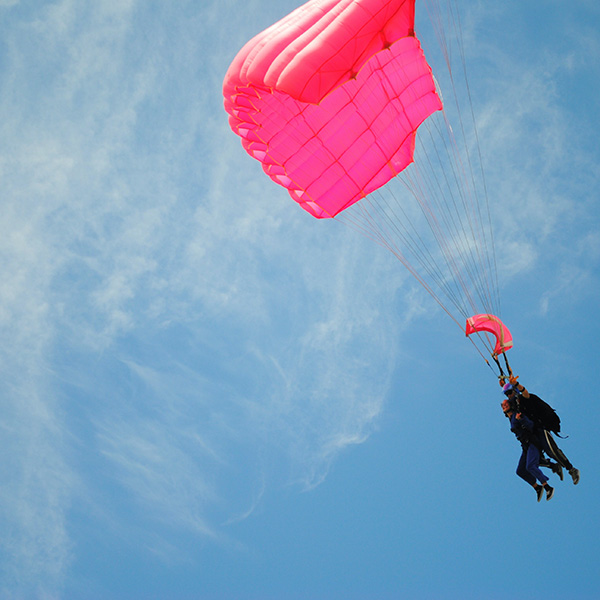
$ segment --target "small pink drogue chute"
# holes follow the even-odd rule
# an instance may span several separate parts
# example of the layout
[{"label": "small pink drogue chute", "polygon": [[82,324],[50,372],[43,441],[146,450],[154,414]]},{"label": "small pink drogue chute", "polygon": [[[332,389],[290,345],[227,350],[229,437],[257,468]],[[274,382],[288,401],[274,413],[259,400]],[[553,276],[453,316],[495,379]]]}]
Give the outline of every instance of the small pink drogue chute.
[{"label": "small pink drogue chute", "polygon": [[253,38],[241,49],[228,70],[223,85],[224,103],[232,130],[241,137],[243,146],[250,155],[261,162],[264,172],[275,182],[287,188],[292,198],[316,218],[332,217],[386,183],[412,162],[417,128],[428,116],[442,108],[430,67],[414,34],[414,0],[311,0]]},{"label": "small pink drogue chute", "polygon": [[496,342],[493,352],[496,356],[501,354],[513,347],[513,342],[511,333],[498,317],[490,314],[480,314],[468,318],[466,322],[466,335],[468,336],[474,333],[479,332],[489,333],[495,336]]}]

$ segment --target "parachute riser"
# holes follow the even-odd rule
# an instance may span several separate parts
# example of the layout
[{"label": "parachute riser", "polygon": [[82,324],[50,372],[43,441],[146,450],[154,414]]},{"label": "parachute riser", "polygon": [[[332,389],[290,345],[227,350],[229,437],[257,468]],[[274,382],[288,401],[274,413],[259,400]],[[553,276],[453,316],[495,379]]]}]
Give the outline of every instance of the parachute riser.
[{"label": "parachute riser", "polygon": [[505,352],[501,354],[503,355],[507,371],[508,371],[508,375],[506,375],[498,358],[498,354],[492,353],[492,357],[497,366],[500,373],[498,377],[502,386],[506,383],[507,378],[513,377],[513,373],[508,361],[507,357]]}]

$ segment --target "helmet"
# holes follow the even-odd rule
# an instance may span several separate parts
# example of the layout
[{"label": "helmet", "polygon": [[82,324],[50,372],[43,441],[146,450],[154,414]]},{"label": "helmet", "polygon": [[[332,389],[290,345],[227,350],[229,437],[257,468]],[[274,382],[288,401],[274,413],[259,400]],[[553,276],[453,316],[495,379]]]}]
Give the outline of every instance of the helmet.
[{"label": "helmet", "polygon": [[510,383],[506,383],[503,387],[503,393],[506,394],[514,390],[514,386]]}]

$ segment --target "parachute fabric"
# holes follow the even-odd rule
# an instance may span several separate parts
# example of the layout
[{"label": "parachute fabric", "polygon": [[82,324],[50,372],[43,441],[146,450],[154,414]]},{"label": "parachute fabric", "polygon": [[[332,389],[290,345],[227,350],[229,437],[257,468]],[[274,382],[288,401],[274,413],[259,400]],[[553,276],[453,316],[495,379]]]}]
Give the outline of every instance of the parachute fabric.
[{"label": "parachute fabric", "polygon": [[496,341],[493,350],[493,355],[500,355],[513,347],[512,335],[508,329],[498,317],[490,314],[480,314],[468,318],[466,324],[466,336],[470,336],[474,333],[489,333],[493,335]]},{"label": "parachute fabric", "polygon": [[237,55],[225,76],[223,91],[231,129],[240,136],[247,152],[261,162],[264,172],[275,182],[287,188],[292,198],[316,218],[332,217],[386,183],[412,162],[417,128],[432,113],[442,109],[431,71],[414,33],[414,0],[311,0],[250,40]]}]

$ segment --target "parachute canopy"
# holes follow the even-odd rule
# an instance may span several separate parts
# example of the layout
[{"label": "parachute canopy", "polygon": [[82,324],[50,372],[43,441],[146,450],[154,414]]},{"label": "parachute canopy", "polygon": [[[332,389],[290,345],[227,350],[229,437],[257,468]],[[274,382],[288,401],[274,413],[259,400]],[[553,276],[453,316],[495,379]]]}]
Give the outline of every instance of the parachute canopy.
[{"label": "parachute canopy", "polygon": [[386,183],[412,162],[417,128],[431,113],[443,109],[431,71],[414,33],[414,0],[311,0],[249,41],[236,56],[225,77],[223,91],[231,129],[240,136],[247,152],[262,163],[263,170],[275,182],[287,188],[292,198],[316,218],[332,217]]},{"label": "parachute canopy", "polygon": [[493,351],[493,355],[498,355],[503,353],[513,347],[513,342],[511,333],[498,317],[490,314],[480,314],[468,318],[466,322],[466,335],[468,336],[474,333],[489,333],[495,336],[496,342]]}]

